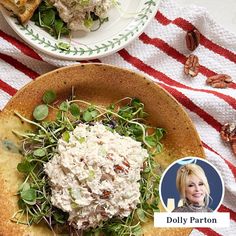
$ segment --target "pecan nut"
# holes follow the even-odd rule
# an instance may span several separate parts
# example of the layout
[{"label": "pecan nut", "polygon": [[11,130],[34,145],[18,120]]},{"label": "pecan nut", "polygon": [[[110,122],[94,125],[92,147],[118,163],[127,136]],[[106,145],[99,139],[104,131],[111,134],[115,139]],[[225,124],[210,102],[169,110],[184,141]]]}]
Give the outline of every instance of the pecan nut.
[{"label": "pecan nut", "polygon": [[220,133],[220,135],[222,139],[223,140],[230,143],[231,145],[232,150],[235,155],[236,155],[236,123],[226,123],[226,124],[222,126]]},{"label": "pecan nut", "polygon": [[195,29],[191,31],[188,31],[185,37],[186,43],[187,48],[191,51],[193,51],[198,47],[200,40],[200,32],[196,29]]},{"label": "pecan nut", "polygon": [[231,142],[231,147],[234,154],[235,156],[236,154],[236,141],[232,141],[234,142]]},{"label": "pecan nut", "polygon": [[184,66],[184,71],[186,75],[189,75],[193,77],[197,76],[197,75],[199,71],[199,66],[200,68],[198,57],[194,55],[191,54],[187,59]]},{"label": "pecan nut", "polygon": [[223,125],[220,132],[220,135],[222,139],[223,140],[227,142],[231,142],[235,141],[236,143],[236,123],[227,123]]},{"label": "pecan nut", "polygon": [[214,88],[227,88],[229,84],[233,81],[231,77],[225,74],[218,74],[207,78],[206,83]]}]

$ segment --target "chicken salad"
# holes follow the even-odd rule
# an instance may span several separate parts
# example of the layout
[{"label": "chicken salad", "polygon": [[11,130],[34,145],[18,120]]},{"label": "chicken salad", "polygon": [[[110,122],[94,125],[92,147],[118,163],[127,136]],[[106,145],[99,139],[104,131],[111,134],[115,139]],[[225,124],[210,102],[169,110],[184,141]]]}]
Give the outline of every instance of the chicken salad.
[{"label": "chicken salad", "polygon": [[[158,203],[159,199],[158,188],[160,177],[160,167],[154,159],[155,155],[163,149],[160,141],[165,133],[165,129],[150,126],[144,122],[147,114],[144,110],[144,104],[136,98],[124,98],[106,107],[95,105],[83,100],[67,100],[54,104],[57,95],[52,91],[47,91],[42,98],[44,104],[37,105],[33,113],[34,120],[29,120],[16,112],[17,116],[23,121],[31,124],[37,129],[24,134],[14,131],[14,133],[22,139],[22,150],[23,158],[17,167],[18,171],[26,177],[18,191],[19,203],[19,209],[13,216],[11,220],[17,223],[30,225],[45,221],[55,234],[59,228],[66,233],[70,232],[82,235],[100,235],[142,235],[142,223],[153,217],[154,210],[158,210]],[[55,120],[45,120],[51,109],[57,111]],[[27,215],[26,222],[22,215]]]}]

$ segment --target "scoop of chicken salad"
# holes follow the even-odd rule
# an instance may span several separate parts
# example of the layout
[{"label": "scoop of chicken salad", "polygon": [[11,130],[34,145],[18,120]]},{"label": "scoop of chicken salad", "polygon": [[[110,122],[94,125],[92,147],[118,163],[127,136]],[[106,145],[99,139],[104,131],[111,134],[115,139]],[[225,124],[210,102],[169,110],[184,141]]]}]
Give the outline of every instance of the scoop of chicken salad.
[{"label": "scoop of chicken salad", "polygon": [[53,205],[69,213],[69,222],[73,224],[79,229],[84,229],[97,227],[101,222],[115,216],[123,218],[129,215],[139,202],[140,192],[140,172],[143,166],[144,159],[148,157],[147,150],[141,147],[141,142],[138,142],[129,137],[122,136],[115,132],[111,132],[102,123],[97,123],[92,126],[85,124],[80,124],[70,133],[70,137],[68,143],[61,138],[58,142],[58,153],[49,162],[45,164],[45,170],[51,182],[52,194],[51,200]]},{"label": "scoop of chicken salad", "polygon": [[55,6],[62,20],[67,23],[68,28],[74,31],[80,30],[89,31],[90,31],[94,24],[94,21],[97,20],[101,23],[107,20],[107,14],[109,9],[117,3],[117,1],[115,0],[49,0],[49,2]]},{"label": "scoop of chicken salad", "polygon": [[46,91],[42,98],[43,103],[36,106],[33,112],[34,120],[29,120],[17,112],[14,113],[23,121],[33,125],[33,129],[24,133],[13,131],[22,140],[22,161],[17,165],[17,169],[24,177],[23,183],[19,186],[18,197],[19,210],[10,218],[14,222],[30,225],[45,222],[54,233],[62,232],[66,234],[71,231],[73,235],[117,235],[121,236],[130,235],[142,235],[142,223],[153,217],[154,211],[158,209],[159,196],[158,191],[160,176],[160,168],[154,158],[163,149],[160,141],[165,133],[164,129],[150,126],[146,120],[147,114],[144,110],[144,105],[139,99],[126,97],[106,107],[92,104],[87,101],[75,99],[73,89],[70,99],[59,102],[54,91]]}]

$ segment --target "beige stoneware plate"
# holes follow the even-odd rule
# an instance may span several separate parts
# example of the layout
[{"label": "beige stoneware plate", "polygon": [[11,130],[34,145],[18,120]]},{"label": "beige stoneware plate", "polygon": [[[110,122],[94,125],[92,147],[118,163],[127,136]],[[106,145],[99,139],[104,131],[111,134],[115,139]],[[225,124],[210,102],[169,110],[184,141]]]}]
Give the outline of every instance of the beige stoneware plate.
[{"label": "beige stoneware plate", "polygon": [[[167,134],[163,140],[164,146],[164,151],[155,158],[161,165],[163,169],[175,160],[185,156],[194,156],[205,157],[204,152],[197,132],[190,119],[179,103],[168,93],[149,79],[141,75],[128,70],[102,64],[85,64],[61,68],[41,76],[21,89],[10,101],[0,115],[0,180],[1,184],[0,195],[0,236],[23,236],[29,235],[40,236],[52,235],[51,231],[44,225],[33,226],[29,227],[15,224],[10,221],[11,217],[17,209],[17,198],[15,195],[22,179],[16,168],[21,159],[21,155],[15,151],[14,147],[7,149],[4,143],[11,141],[19,146],[18,139],[13,135],[12,130],[24,131],[30,127],[21,122],[13,113],[17,111],[26,117],[31,119],[33,108],[41,102],[41,98],[44,92],[49,89],[55,90],[59,99],[65,99],[70,95],[72,86],[74,85],[77,97],[98,104],[107,105],[122,98],[127,96],[139,98],[145,105],[145,110],[149,113],[150,117],[149,121],[153,126],[162,127],[167,130]],[[166,228],[158,229],[153,227],[153,221],[143,224],[144,235],[156,236],[159,235],[188,235],[192,229],[170,229]]]}]

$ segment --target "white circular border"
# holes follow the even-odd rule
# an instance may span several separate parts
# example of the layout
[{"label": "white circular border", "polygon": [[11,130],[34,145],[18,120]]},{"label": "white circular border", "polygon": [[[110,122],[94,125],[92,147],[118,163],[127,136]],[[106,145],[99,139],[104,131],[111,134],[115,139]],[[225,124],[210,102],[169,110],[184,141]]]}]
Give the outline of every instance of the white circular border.
[{"label": "white circular border", "polygon": [[163,181],[165,175],[170,168],[174,165],[181,161],[188,159],[196,159],[204,162],[208,164],[216,171],[220,178],[222,186],[222,193],[221,200],[220,200],[218,205],[214,211],[212,212],[216,212],[219,208],[223,201],[225,193],[225,188],[223,179],[220,173],[216,167],[211,163],[207,160],[203,158],[191,156],[186,156],[188,157],[184,157],[177,160],[172,163],[166,168],[161,177],[159,187],[159,194],[162,205],[167,212],[170,212],[167,208],[165,204],[164,203],[161,192],[162,181]]}]

